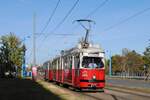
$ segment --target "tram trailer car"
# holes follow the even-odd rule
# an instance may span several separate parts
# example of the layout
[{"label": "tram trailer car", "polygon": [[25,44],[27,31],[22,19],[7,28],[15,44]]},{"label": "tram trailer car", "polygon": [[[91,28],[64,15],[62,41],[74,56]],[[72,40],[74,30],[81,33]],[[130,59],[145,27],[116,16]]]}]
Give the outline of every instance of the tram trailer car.
[{"label": "tram trailer car", "polygon": [[[46,78],[48,78],[48,80],[52,80],[58,82],[62,84],[64,84],[80,89],[103,89],[105,85],[105,74],[104,57],[104,53],[103,49],[98,46],[100,45],[95,45],[89,44],[89,46],[85,48],[80,44],[78,44],[78,46],[69,50],[61,52],[61,55],[53,59],[51,62],[49,61],[50,64],[47,65],[47,71],[45,71]],[[52,73],[54,74],[50,74],[50,72]]]},{"label": "tram trailer car", "polygon": [[50,81],[54,80],[53,79],[53,72],[51,68],[52,68],[51,61],[46,61],[43,65],[43,69],[44,73],[43,71],[44,75],[44,79]]}]

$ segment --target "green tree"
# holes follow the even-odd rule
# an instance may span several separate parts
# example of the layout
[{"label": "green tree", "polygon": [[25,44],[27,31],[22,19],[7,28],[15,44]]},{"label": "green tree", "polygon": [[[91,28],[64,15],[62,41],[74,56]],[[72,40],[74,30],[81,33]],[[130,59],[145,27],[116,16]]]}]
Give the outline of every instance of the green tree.
[{"label": "green tree", "polygon": [[10,33],[10,34],[2,36],[0,39],[1,41],[0,54],[1,52],[1,62],[4,68],[3,67],[3,72],[9,71],[10,72],[15,71],[15,66],[18,66],[17,70],[18,69],[20,73],[21,66],[22,64],[24,51],[23,50],[23,46],[20,39],[16,36],[14,34]]},{"label": "green tree", "polygon": [[150,75],[150,46],[146,47],[146,50],[144,51],[144,55],[143,59],[145,64],[145,73],[147,77],[146,76],[146,81]]},{"label": "green tree", "polygon": [[112,58],[112,67],[113,73],[122,73],[130,75],[128,74],[133,73],[138,73],[136,72],[141,73],[144,71],[144,63],[143,56],[137,53],[135,50],[131,51],[127,49],[123,49],[123,51],[122,55],[114,55]]},{"label": "green tree", "polygon": [[146,51],[145,49],[144,54],[143,60],[144,58],[144,62],[148,68],[149,66],[150,68],[150,47],[146,47]]},{"label": "green tree", "polygon": [[107,74],[108,76],[109,72],[109,62],[110,60],[109,59],[105,59],[105,74]]},{"label": "green tree", "polygon": [[112,70],[114,73],[115,74],[119,72],[119,73],[122,72],[123,68],[123,63],[124,57],[119,55],[116,55],[112,56]]},{"label": "green tree", "polygon": [[125,69],[129,72],[127,73],[133,72],[131,73],[139,72],[143,72],[144,70],[144,66],[143,68],[144,64],[143,56],[142,56],[139,54],[134,50],[129,52],[128,53],[126,56],[126,61],[127,65],[126,68],[128,69]]}]

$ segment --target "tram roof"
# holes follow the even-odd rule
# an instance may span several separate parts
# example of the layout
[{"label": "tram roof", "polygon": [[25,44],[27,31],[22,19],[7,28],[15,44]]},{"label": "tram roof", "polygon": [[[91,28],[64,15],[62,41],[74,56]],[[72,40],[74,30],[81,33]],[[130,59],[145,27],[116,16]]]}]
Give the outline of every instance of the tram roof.
[{"label": "tram roof", "polygon": [[81,44],[78,44],[77,46],[68,50],[63,51],[62,54],[63,55],[70,54],[68,53],[73,53],[86,52],[100,52],[104,53],[104,51],[99,45],[95,44],[89,44],[89,47],[85,48],[82,48]]}]

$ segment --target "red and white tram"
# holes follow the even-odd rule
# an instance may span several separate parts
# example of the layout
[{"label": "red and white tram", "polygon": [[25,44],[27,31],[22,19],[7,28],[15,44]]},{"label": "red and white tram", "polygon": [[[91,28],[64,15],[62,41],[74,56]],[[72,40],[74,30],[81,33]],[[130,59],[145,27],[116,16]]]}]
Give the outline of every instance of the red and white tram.
[{"label": "red and white tram", "polygon": [[[69,50],[63,51],[61,52],[60,56],[56,57],[50,61],[44,63],[43,66],[45,70],[45,79],[47,79],[51,81],[55,81],[59,83],[67,85],[80,89],[100,89],[104,88],[105,84],[105,73],[104,56],[104,52],[102,48],[97,45],[90,44],[88,41],[88,36],[90,29],[91,28],[90,23],[93,22],[92,20],[83,19],[77,20],[76,21],[80,23],[80,24],[86,31],[85,39],[78,44],[78,46]],[[89,28],[85,27],[81,22],[88,22],[89,24]]]},{"label": "red and white tram", "polygon": [[51,61],[47,61],[43,64],[42,68],[43,66],[44,74],[44,79],[47,80],[52,81],[53,79],[53,73],[52,68]]},{"label": "red and white tram", "polygon": [[45,68],[45,79],[52,80],[62,84],[64,84],[80,89],[100,89],[104,88],[105,84],[105,74],[104,57],[104,53],[103,49],[98,46],[99,45],[94,45],[90,44],[86,47],[84,47],[80,44],[76,47],[66,51],[62,51],[60,56],[57,57],[50,61],[44,63],[43,65]]}]

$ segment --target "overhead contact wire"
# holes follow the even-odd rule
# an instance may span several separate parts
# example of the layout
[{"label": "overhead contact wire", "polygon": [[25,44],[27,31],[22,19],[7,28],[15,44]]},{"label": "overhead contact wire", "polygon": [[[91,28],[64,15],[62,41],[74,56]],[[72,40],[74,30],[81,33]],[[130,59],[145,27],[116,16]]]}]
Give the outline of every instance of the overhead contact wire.
[{"label": "overhead contact wire", "polygon": [[40,34],[40,35],[45,33],[42,33],[45,31],[52,19],[55,14],[56,11],[61,1],[62,0],[58,0],[56,5],[53,11],[52,12],[52,13],[49,18],[42,30]]},{"label": "overhead contact wire", "polygon": [[52,30],[50,34],[46,35],[45,38],[46,38],[55,31],[59,28],[60,28],[60,27],[65,21],[74,9],[77,5],[79,1],[80,0],[76,0],[76,2],[74,4],[65,16],[60,22],[61,23],[57,24],[57,26]]},{"label": "overhead contact wire", "polygon": [[150,8],[146,8],[146,9],[140,11],[132,15],[121,21],[103,30],[106,31],[110,30],[114,28],[115,28],[115,27],[120,25],[138,16],[150,10]]}]

